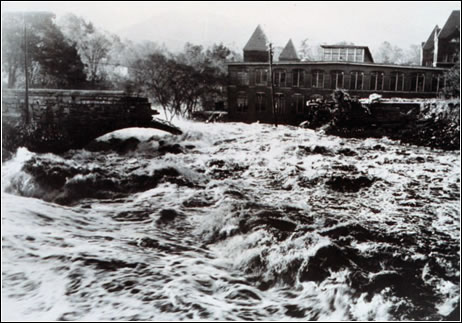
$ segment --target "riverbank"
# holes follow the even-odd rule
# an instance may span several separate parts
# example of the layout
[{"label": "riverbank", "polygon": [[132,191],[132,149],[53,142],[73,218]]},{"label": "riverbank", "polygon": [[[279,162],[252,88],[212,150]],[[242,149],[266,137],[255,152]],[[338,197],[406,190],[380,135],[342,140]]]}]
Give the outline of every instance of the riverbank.
[{"label": "riverbank", "polygon": [[[345,102],[339,104],[349,105],[349,115],[341,114],[337,116],[333,115],[326,129],[326,133],[347,138],[374,138],[387,137],[405,144],[410,144],[445,150],[460,150],[460,99],[444,100],[434,99],[414,101],[416,108],[406,110],[388,111],[402,103],[396,100],[396,106],[389,102],[382,103],[361,104]],[[390,107],[384,107],[387,103]]]}]

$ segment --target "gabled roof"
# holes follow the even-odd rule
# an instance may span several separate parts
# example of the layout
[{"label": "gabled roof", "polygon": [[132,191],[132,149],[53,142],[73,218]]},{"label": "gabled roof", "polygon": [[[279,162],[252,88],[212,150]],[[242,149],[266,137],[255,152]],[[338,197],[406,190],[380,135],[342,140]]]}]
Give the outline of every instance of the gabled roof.
[{"label": "gabled roof", "polygon": [[293,44],[292,40],[290,39],[283,50],[282,51],[279,57],[279,60],[282,61],[298,61],[299,59],[294,45]]},{"label": "gabled roof", "polygon": [[437,36],[440,30],[440,29],[437,24],[424,44],[423,47],[424,50],[429,50],[433,49],[435,44],[434,45],[435,33]]},{"label": "gabled roof", "polygon": [[442,29],[439,35],[439,38],[444,38],[453,37],[454,32],[459,30],[460,32],[460,10],[454,10],[449,17]]},{"label": "gabled roof", "polygon": [[268,44],[267,38],[262,29],[260,25],[258,25],[254,32],[247,43],[244,48],[244,51],[267,51],[268,49],[267,42]]}]

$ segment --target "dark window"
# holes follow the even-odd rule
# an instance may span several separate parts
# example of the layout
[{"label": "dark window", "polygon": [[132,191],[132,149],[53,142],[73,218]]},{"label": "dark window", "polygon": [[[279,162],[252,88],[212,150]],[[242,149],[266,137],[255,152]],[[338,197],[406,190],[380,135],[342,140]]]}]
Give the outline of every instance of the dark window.
[{"label": "dark window", "polygon": [[303,87],[304,85],[304,70],[300,69],[296,69],[294,70],[293,71],[293,81],[292,83],[293,87]]},{"label": "dark window", "polygon": [[312,87],[315,88],[323,88],[324,86],[324,72],[319,70],[317,70],[312,72]]},{"label": "dark window", "polygon": [[248,73],[245,71],[240,71],[242,72],[237,72],[237,84],[240,85],[247,85],[249,84],[249,80]]},{"label": "dark window", "polygon": [[303,114],[304,103],[304,99],[303,95],[297,94],[296,93],[293,97],[293,101],[295,109],[295,112],[298,114]]},{"label": "dark window", "polygon": [[361,90],[363,89],[364,77],[364,72],[354,71],[349,75],[351,76],[350,81],[350,89],[355,90]]},{"label": "dark window", "polygon": [[274,76],[274,85],[277,87],[285,87],[286,85],[286,71],[284,70],[275,70],[274,73],[273,78]]},{"label": "dark window", "polygon": [[261,111],[265,111],[266,109],[266,98],[265,93],[259,92],[257,92],[256,95],[256,110],[257,112]]},{"label": "dark window", "polygon": [[444,76],[445,75],[437,74],[433,74],[432,77],[432,87],[431,91],[433,92],[437,92],[441,90],[441,89],[445,87],[446,80]]},{"label": "dark window", "polygon": [[383,72],[373,72],[371,73],[370,86],[370,90],[383,90],[383,86],[384,74]]},{"label": "dark window", "polygon": [[230,71],[230,76],[231,84],[234,85],[248,85],[249,81],[248,77],[248,73],[245,71]]},{"label": "dark window", "polygon": [[331,75],[331,87],[332,89],[343,88],[344,86],[344,72],[338,71],[333,71]]},{"label": "dark window", "polygon": [[237,112],[247,112],[248,108],[248,102],[247,95],[244,93],[240,93],[237,98]]},{"label": "dark window", "polygon": [[285,101],[284,94],[280,93],[276,93],[275,96],[274,104],[275,112],[279,114],[284,113],[285,111]]},{"label": "dark window", "polygon": [[255,84],[258,85],[267,85],[268,77],[268,73],[267,69],[256,69],[255,74]]},{"label": "dark window", "polygon": [[390,90],[393,91],[404,91],[404,73],[400,72],[392,72],[391,75],[390,86]]},{"label": "dark window", "polygon": [[458,61],[459,57],[458,53],[454,53],[453,55],[452,53],[452,62],[456,63]]},{"label": "dark window", "polygon": [[415,73],[412,75],[411,82],[411,91],[420,92],[424,92],[425,86],[425,77],[424,73]]}]

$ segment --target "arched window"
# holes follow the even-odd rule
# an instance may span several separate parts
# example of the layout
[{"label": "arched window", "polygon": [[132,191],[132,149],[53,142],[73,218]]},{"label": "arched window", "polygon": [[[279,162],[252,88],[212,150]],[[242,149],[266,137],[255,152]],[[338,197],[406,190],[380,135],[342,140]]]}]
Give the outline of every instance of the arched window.
[{"label": "arched window", "polygon": [[364,77],[364,73],[359,71],[352,71],[350,74],[350,89],[355,90],[361,90],[363,89]]},{"label": "arched window", "polygon": [[266,110],[266,96],[264,92],[257,92],[256,95],[256,111],[258,112],[262,112]]},{"label": "arched window", "polygon": [[293,87],[303,87],[304,85],[304,70],[300,69],[296,69],[292,71],[292,83]]},{"label": "arched window", "polygon": [[391,75],[390,86],[390,90],[393,91],[404,91],[404,73],[400,72],[392,72]]},{"label": "arched window", "polygon": [[295,109],[294,109],[296,114],[303,114],[304,102],[304,96],[298,93],[293,95],[293,104]]},{"label": "arched window", "polygon": [[249,84],[249,80],[247,71],[234,71],[230,72],[231,83],[234,85],[247,85]]},{"label": "arched window", "polygon": [[274,86],[279,87],[286,87],[286,70],[282,69],[276,69],[273,74],[274,82]]},{"label": "arched window", "polygon": [[411,82],[411,91],[420,92],[424,92],[425,86],[425,74],[423,73],[415,73],[412,75]]},{"label": "arched window", "polygon": [[247,94],[244,92],[239,92],[237,98],[237,102],[236,111],[239,112],[247,112],[248,108],[248,101]]},{"label": "arched window", "polygon": [[431,91],[433,92],[437,92],[444,88],[446,84],[446,78],[441,74],[433,74],[432,77],[432,86]]},{"label": "arched window", "polygon": [[285,101],[284,94],[282,93],[275,93],[274,98],[274,105],[275,113],[281,114],[285,112]]},{"label": "arched window", "polygon": [[255,84],[258,85],[265,85],[266,87],[268,80],[268,73],[267,69],[256,69],[255,72]]},{"label": "arched window", "polygon": [[312,87],[315,88],[323,88],[324,86],[324,72],[321,70],[314,70],[312,73]]},{"label": "arched window", "polygon": [[333,71],[331,74],[331,87],[332,89],[343,88],[344,86],[344,72],[342,71]]},{"label": "arched window", "polygon": [[384,80],[384,73],[379,71],[374,71],[376,72],[371,72],[370,86],[370,90],[376,91],[379,90],[383,90]]}]

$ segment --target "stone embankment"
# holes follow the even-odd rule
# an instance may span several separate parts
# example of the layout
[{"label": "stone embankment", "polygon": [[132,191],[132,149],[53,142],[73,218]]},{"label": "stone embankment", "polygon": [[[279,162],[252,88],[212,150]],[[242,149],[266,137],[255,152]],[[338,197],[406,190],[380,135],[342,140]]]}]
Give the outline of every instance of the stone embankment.
[{"label": "stone embankment", "polygon": [[382,99],[378,97],[369,100],[353,101],[338,94],[335,107],[331,112],[331,117],[325,131],[330,134],[346,137],[366,138],[371,137],[388,137],[395,140],[399,140],[403,143],[412,144],[446,150],[460,150],[460,99],[442,100],[438,99],[426,100],[418,99],[414,100],[406,99]]},{"label": "stone embankment", "polygon": [[57,153],[72,149],[82,148],[92,140],[108,132],[129,127],[151,127],[167,131],[178,135],[182,131],[172,125],[153,118],[158,112],[151,109],[151,105],[147,98],[128,96],[122,91],[97,91],[34,89],[29,92],[29,107],[26,111],[24,91],[20,90],[3,90],[2,95],[2,153],[14,152],[17,147],[23,146],[34,152],[52,152]]}]

